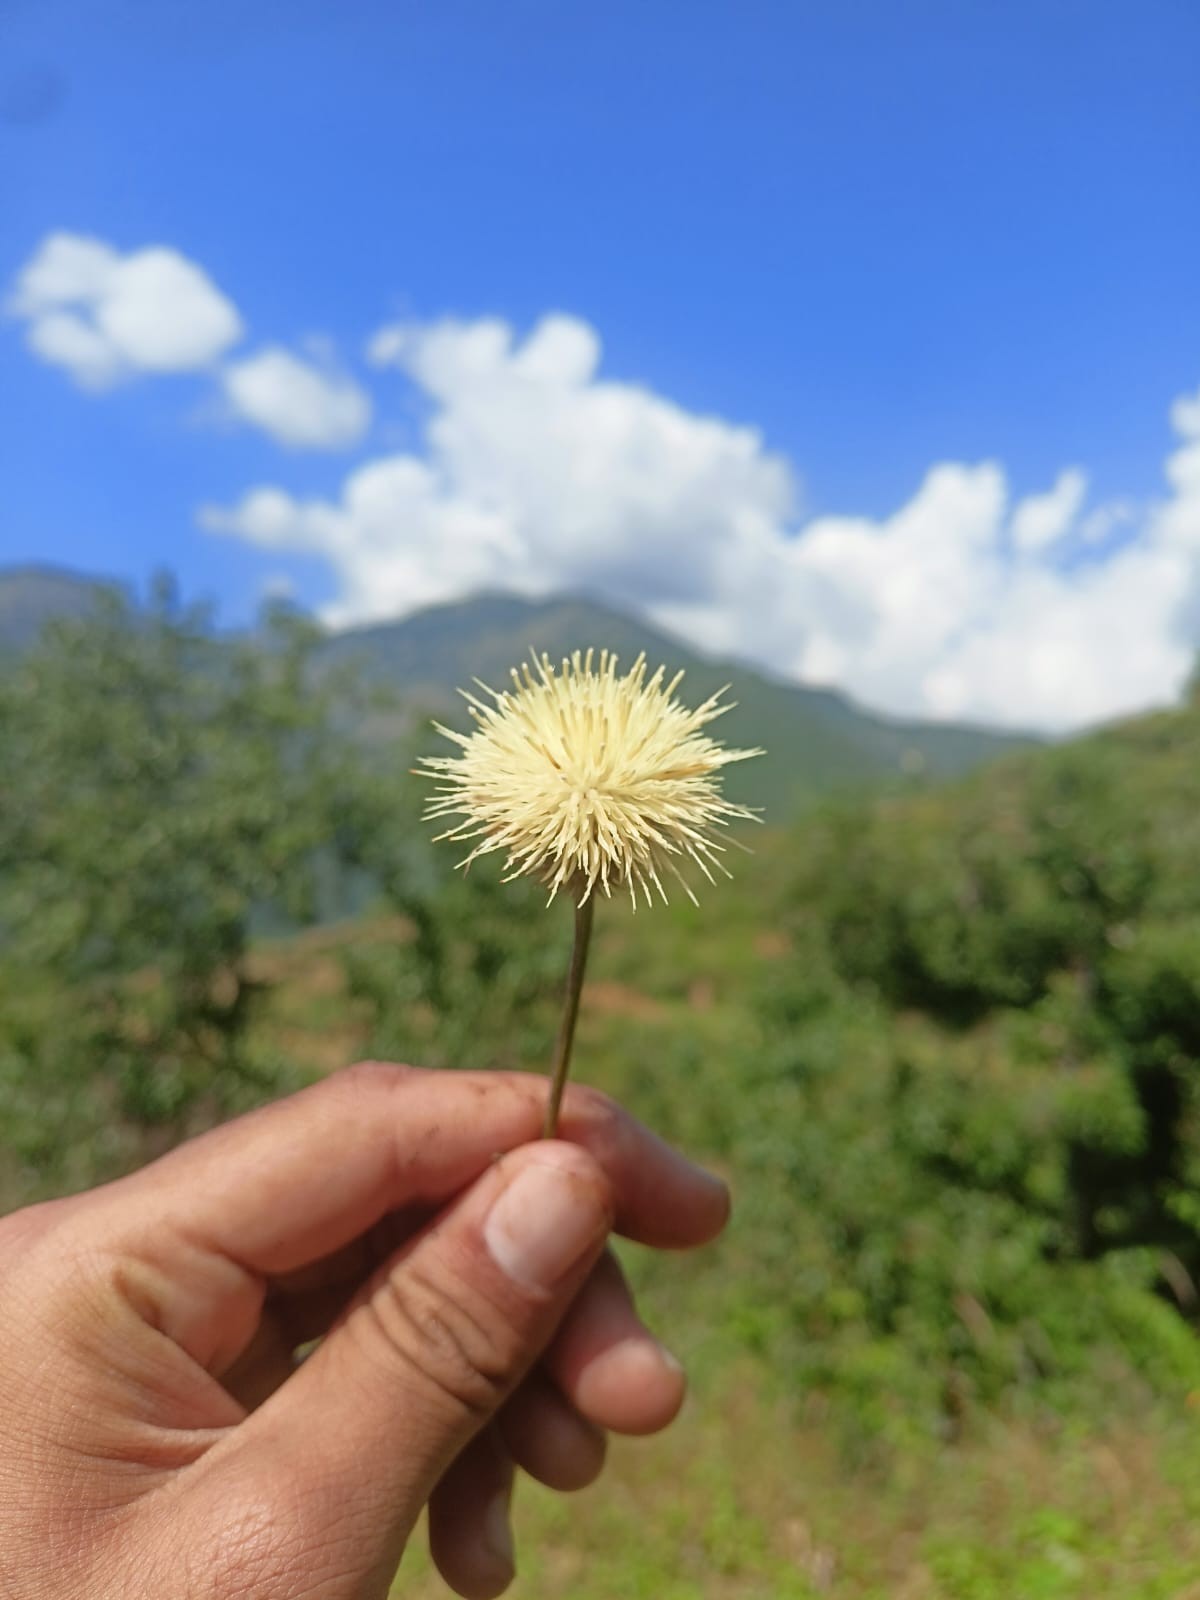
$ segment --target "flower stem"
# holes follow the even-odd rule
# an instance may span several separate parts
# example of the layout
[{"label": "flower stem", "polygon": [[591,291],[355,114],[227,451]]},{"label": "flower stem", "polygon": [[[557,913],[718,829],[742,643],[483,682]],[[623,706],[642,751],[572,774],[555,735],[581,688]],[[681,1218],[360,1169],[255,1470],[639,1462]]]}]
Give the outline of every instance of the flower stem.
[{"label": "flower stem", "polygon": [[563,1010],[555,1046],[550,1092],[543,1129],[543,1138],[556,1137],[559,1110],[568,1075],[573,1041],[593,924],[594,896],[589,894],[582,904],[575,904],[574,939]]}]

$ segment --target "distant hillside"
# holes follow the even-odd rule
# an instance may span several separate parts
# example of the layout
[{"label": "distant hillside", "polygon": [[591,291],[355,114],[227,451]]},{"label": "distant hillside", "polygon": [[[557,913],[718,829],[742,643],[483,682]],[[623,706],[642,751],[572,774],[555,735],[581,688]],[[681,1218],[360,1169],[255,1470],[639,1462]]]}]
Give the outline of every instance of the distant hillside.
[{"label": "distant hillside", "polygon": [[681,692],[694,704],[728,682],[735,707],[720,723],[720,737],[733,744],[765,747],[768,758],[730,771],[726,784],[732,796],[763,805],[778,818],[805,797],[903,774],[947,775],[962,772],[1031,740],[972,727],[897,722],[866,712],[839,693],[775,681],[743,664],[705,659],[688,646],[646,624],[591,601],[566,596],[533,603],[510,595],[490,595],[428,609],[400,621],[337,634],[324,647],[330,663],[360,662],[372,679],[399,689],[415,706],[463,722],[463,706],[455,690],[477,678],[498,688],[507,685],[509,668],[541,649],[556,659],[578,647],[608,646],[629,665],[643,649],[652,662],[687,672]]},{"label": "distant hillside", "polygon": [[29,648],[47,622],[59,618],[81,617],[94,605],[99,594],[115,585],[48,566],[31,565],[0,570],[0,655]]},{"label": "distant hillside", "polygon": [[[535,603],[510,595],[486,594],[466,601],[429,608],[399,621],[330,635],[321,653],[331,668],[357,662],[371,679],[398,692],[416,716],[433,715],[462,722],[463,706],[456,690],[478,678],[499,688],[507,683],[509,669],[537,649],[557,658],[581,646],[609,647],[628,665],[644,649],[652,663],[686,671],[682,693],[694,704],[727,683],[736,706],[721,722],[719,735],[729,743],[767,749],[768,759],[731,770],[726,783],[731,796],[763,807],[778,819],[807,797],[903,775],[952,775],[969,769],[1031,740],[974,727],[900,722],[871,714],[837,692],[780,682],[742,664],[708,659],[681,642],[629,616],[584,599],[563,596]],[[43,566],[0,570],[0,655],[25,650],[50,618],[82,616],[109,584]]]}]

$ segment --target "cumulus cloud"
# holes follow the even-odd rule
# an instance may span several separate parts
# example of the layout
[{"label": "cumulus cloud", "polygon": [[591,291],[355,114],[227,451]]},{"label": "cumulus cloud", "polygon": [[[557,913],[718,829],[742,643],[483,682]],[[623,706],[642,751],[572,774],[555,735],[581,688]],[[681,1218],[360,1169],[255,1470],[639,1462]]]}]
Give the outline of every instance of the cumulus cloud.
[{"label": "cumulus cloud", "polygon": [[1083,505],[1087,490],[1087,475],[1078,468],[1063,470],[1050,492],[1028,496],[1014,510],[1011,526],[1013,542],[1019,551],[1033,551],[1046,548],[1058,542],[1068,533],[1075,522]]},{"label": "cumulus cloud", "polygon": [[[1172,699],[1187,678],[1200,632],[1200,393],[1178,397],[1169,411],[1175,441],[1164,463],[1165,489],[1155,503],[1089,502],[1087,472],[1075,465],[1018,497],[1000,462],[932,464],[906,502],[884,517],[801,516],[794,472],[754,428],[691,412],[651,389],[603,375],[599,335],[581,319],[555,313],[522,338],[502,319],[388,325],[372,338],[366,355],[385,383],[406,382],[425,403],[423,444],[356,465],[334,497],[300,498],[283,483],[256,486],[234,504],[203,509],[205,526],[271,549],[312,551],[329,561],[339,589],[328,617],[341,625],[387,618],[490,586],[533,595],[580,589],[634,608],[705,649],[741,656],[783,675],[839,687],[886,712],[1061,730]],[[238,311],[201,266],[161,245],[123,254],[102,239],[52,233],[17,275],[6,309],[24,323],[30,349],[87,388],[102,389],[137,375],[206,371],[228,412],[291,449],[337,450],[359,442],[371,422],[372,398],[325,353],[302,357],[274,344],[229,360],[245,329]]]},{"label": "cumulus cloud", "polygon": [[282,348],[270,346],[242,360],[226,365],[221,377],[225,395],[233,414],[261,428],[283,446],[298,449],[339,450],[358,442],[371,419],[371,398],[350,378],[322,369]]},{"label": "cumulus cloud", "polygon": [[28,345],[41,359],[65,368],[82,387],[102,388],[139,373],[175,373],[209,368],[243,333],[238,310],[199,266],[172,248],[154,246],[125,254],[97,239],[61,232],[48,236],[18,276],[7,309],[26,323]]},{"label": "cumulus cloud", "polygon": [[[1137,512],[1124,503],[1092,513],[1097,524],[1069,530],[1077,496],[1061,486],[1011,506],[1008,479],[999,464],[942,464],[930,469],[914,496],[891,516],[877,520],[825,516],[779,534],[759,550],[759,564],[731,563],[720,628],[710,633],[710,618],[682,607],[659,616],[701,643],[706,637],[789,676],[844,688],[866,703],[898,715],[961,719],[1062,731],[1173,700],[1187,678],[1200,634],[1200,426],[1184,436],[1166,462],[1167,494]],[[1095,549],[1098,521],[1131,526],[1116,548]],[[1023,541],[1013,525],[1024,521]]]},{"label": "cumulus cloud", "polygon": [[370,462],[348,476],[339,501],[297,501],[277,487],[253,491],[236,507],[205,512],[206,525],[265,544],[318,551],[333,561],[343,587],[335,619],[352,622],[389,616],[490,584],[536,595],[569,586],[651,606],[677,598],[701,600],[712,592],[731,528],[751,538],[789,515],[794,489],[786,464],[766,452],[756,431],[696,416],[641,387],[598,379],[599,341],[586,323],[551,315],[522,342],[499,320],[386,330],[371,343],[372,359],[400,367],[434,405],[423,455],[402,453]]},{"label": "cumulus cloud", "polygon": [[336,370],[328,351],[317,361],[305,359],[280,346],[269,346],[222,366],[222,358],[246,333],[239,311],[199,265],[172,249],[155,246],[123,254],[103,240],[59,231],[47,237],[17,276],[5,309],[25,323],[27,343],[36,356],[67,371],[84,389],[103,390],[133,376],[204,371],[219,385],[226,415],[253,425],[289,449],[337,450],[349,447],[363,436],[371,419],[371,397],[352,378]]},{"label": "cumulus cloud", "polygon": [[329,617],[340,625],[385,618],[491,586],[536,595],[563,589],[585,590],[634,607],[702,647],[741,656],[789,677],[835,685],[890,713],[1060,730],[1166,701],[1180,691],[1200,632],[1200,395],[1177,400],[1170,417],[1179,438],[1165,465],[1166,491],[1158,503],[1138,508],[1123,500],[1088,507],[1086,473],[1069,467],[1047,489],[1017,498],[1001,464],[942,462],[929,469],[909,500],[887,517],[798,516],[794,475],[754,429],[691,413],[650,389],[602,377],[596,330],[570,316],[545,317],[523,340],[500,319],[386,327],[370,341],[369,359],[415,384],[429,406],[424,448],[372,460],[349,473],[337,498],[298,498],[276,484],[250,490],[237,505],[204,509],[205,526],[279,551],[304,549],[327,557],[340,587]]}]

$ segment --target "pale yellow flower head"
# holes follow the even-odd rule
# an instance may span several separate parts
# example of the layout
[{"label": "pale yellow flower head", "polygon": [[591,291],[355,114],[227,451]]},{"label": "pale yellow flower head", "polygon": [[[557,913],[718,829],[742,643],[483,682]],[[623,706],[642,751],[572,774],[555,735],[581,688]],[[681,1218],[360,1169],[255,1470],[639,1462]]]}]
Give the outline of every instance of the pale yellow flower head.
[{"label": "pale yellow flower head", "polygon": [[718,787],[721,768],[763,752],[726,749],[701,730],[730,707],[719,703],[722,690],[693,711],[674,698],[683,673],[665,684],[663,667],[648,677],[644,655],[621,677],[614,653],[588,650],[563,660],[557,672],[546,655],[512,672],[513,688],[499,693],[481,684],[491,703],[466,695],[476,728],[468,737],[437,724],[437,730],[462,748],[457,758],[424,758],[421,765],[441,782],[426,816],[463,819],[440,838],[477,841],[460,866],[493,852],[505,851],[507,878],[530,874],[548,884],[552,898],[564,885],[583,902],[595,891],[627,887],[635,903],[638,889],[649,903],[654,887],[665,900],[663,874],[673,877],[695,899],[679,868],[690,860],[710,880],[725,847],[715,834],[735,819],[757,820],[752,812],[723,798]]}]

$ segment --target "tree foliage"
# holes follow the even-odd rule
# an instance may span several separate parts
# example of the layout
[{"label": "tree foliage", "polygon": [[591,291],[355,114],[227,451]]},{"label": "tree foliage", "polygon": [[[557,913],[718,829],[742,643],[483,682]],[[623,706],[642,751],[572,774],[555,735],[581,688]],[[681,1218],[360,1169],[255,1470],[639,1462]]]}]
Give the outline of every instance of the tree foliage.
[{"label": "tree foliage", "polygon": [[[689,1267],[695,1325],[769,1358],[796,1395],[823,1395],[866,1436],[926,1436],[962,1427],[977,1408],[1053,1402],[1095,1411],[1129,1383],[1176,1396],[1200,1389],[1200,1104],[1200,712],[1194,708],[1005,763],[968,781],[811,813],[701,908],[599,918],[594,992],[613,1007],[584,1009],[578,1058],[585,1075],[732,1172],[739,1197],[732,1237],[714,1266]],[[109,600],[96,615],[57,627],[0,684],[0,1184],[9,1201],[101,1178],[193,1128],[296,1081],[263,1019],[273,1000],[260,940],[365,904],[378,912],[338,940],[337,1008],[354,1016],[365,1052],[434,1065],[541,1067],[550,1045],[571,930],[534,886],[500,883],[486,862],[464,877],[419,821],[423,796],[393,731],[322,671],[315,634],[296,618],[278,614],[254,640],[229,641],[164,588],[145,612]]]},{"label": "tree foliage", "polygon": [[789,1214],[804,1213],[791,1324],[807,1371],[860,1371],[876,1405],[908,1384],[949,1417],[971,1397],[992,1401],[1116,1362],[1178,1392],[1200,1383],[1200,1351],[1191,1326],[1200,1308],[1200,882],[1194,865],[1200,838],[1200,723],[1194,711],[1165,716],[996,768],[962,785],[863,804],[808,821],[792,846],[792,872],[780,906],[804,959],[762,996],[768,1095],[779,1100],[775,1153],[782,1179],[760,1191],[775,1219],[782,1185],[790,1187]]},{"label": "tree foliage", "polygon": [[114,595],[103,597],[93,615],[49,628],[36,649],[0,682],[0,974],[6,1102],[27,1148],[44,1160],[53,1106],[108,1130],[113,1116],[179,1130],[199,1099],[208,1115],[278,1082],[277,1064],[256,1060],[247,1040],[260,989],[248,967],[254,931],[267,926],[299,926],[318,917],[352,872],[387,798],[385,772],[347,732],[344,690],[315,671],[316,632],[283,611],[267,617],[261,637],[238,641],[217,636],[204,610],[181,606],[169,584],[161,583],[145,611]]}]

